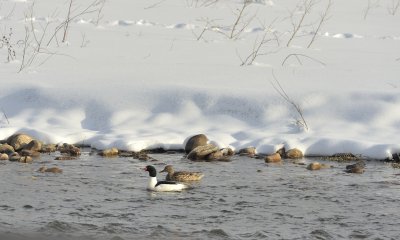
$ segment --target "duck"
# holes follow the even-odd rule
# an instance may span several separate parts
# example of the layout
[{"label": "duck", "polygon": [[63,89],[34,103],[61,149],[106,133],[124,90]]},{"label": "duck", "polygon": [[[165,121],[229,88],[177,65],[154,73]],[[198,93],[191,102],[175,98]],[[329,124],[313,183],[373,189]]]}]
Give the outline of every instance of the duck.
[{"label": "duck", "polygon": [[190,181],[197,181],[201,180],[204,176],[204,174],[200,172],[199,172],[179,171],[175,172],[172,165],[167,165],[161,172],[167,172],[166,180],[169,181],[187,182]]},{"label": "duck", "polygon": [[173,181],[157,181],[156,174],[157,176],[157,172],[154,166],[150,165],[148,165],[142,170],[149,172],[149,174],[150,178],[147,186],[147,190],[151,191],[164,192],[172,192],[181,191],[184,189],[188,188],[188,186],[184,184],[175,182]]}]

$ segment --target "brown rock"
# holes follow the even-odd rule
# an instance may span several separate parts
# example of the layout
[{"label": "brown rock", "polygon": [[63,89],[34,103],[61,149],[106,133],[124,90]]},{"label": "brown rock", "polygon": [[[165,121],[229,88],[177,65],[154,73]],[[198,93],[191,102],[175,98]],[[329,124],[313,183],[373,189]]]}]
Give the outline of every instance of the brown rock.
[{"label": "brown rock", "polygon": [[281,162],[281,157],[279,153],[276,153],[269,155],[265,157],[265,162],[268,163]]},{"label": "brown rock", "polygon": [[312,162],[314,163],[310,163],[307,167],[308,170],[320,170],[322,167],[320,163],[318,162]]},{"label": "brown rock", "polygon": [[0,153],[3,153],[10,154],[14,152],[15,152],[14,148],[8,144],[3,144],[1,145],[0,146]]},{"label": "brown rock", "polygon": [[275,152],[279,154],[280,154],[281,158],[286,158],[286,151],[284,147],[280,148],[280,149]]},{"label": "brown rock", "polygon": [[62,173],[63,171],[63,170],[57,167],[54,167],[48,168],[44,166],[40,168],[39,167],[38,171],[44,173],[44,172],[55,173]]},{"label": "brown rock", "polygon": [[25,156],[38,157],[40,156],[40,153],[39,152],[23,149],[25,150],[21,150],[20,153],[21,156]]},{"label": "brown rock", "polygon": [[42,147],[42,143],[36,140],[33,140],[28,143],[28,144],[23,147],[23,149],[28,150],[34,151],[38,152],[41,151]]},{"label": "brown rock", "polygon": [[22,156],[21,158],[20,156],[19,162],[24,163],[31,163],[33,161],[32,157],[28,156]]},{"label": "brown rock", "polygon": [[286,156],[286,158],[290,159],[294,159],[303,158],[303,154],[299,149],[296,148],[288,150],[285,154]]},{"label": "brown rock", "polygon": [[9,161],[19,161],[21,157],[17,152],[13,152],[15,153],[11,153],[9,156]]},{"label": "brown rock", "polygon": [[42,153],[46,153],[55,152],[57,150],[57,146],[54,144],[46,144],[42,146],[41,151]]},{"label": "brown rock", "polygon": [[58,157],[57,157],[53,160],[76,160],[76,157],[68,156],[60,156]]},{"label": "brown rock", "polygon": [[248,148],[240,149],[238,153],[241,155],[254,156],[256,153],[256,148],[254,147],[246,147]]},{"label": "brown rock", "polygon": [[0,159],[1,161],[8,160],[9,160],[9,156],[7,154],[3,153],[0,154]]},{"label": "brown rock", "polygon": [[206,144],[208,145],[200,146],[199,146],[194,149],[188,154],[187,158],[193,160],[205,160],[208,155],[214,152],[216,152],[220,149],[216,146],[211,144]]},{"label": "brown rock", "polygon": [[225,156],[232,156],[234,155],[234,151],[230,148],[223,148],[225,149],[221,149],[221,151],[224,157]]},{"label": "brown rock", "polygon": [[109,148],[111,149],[106,149],[100,152],[99,155],[103,156],[104,157],[110,157],[117,156],[119,154],[119,150],[116,148]]},{"label": "brown rock", "polygon": [[194,149],[199,146],[203,146],[207,145],[208,139],[206,135],[202,134],[200,134],[190,137],[185,146],[185,151],[187,154],[191,152]]},{"label": "brown rock", "polygon": [[33,139],[33,138],[28,135],[24,134],[14,134],[7,139],[7,143],[12,146],[15,150],[15,151],[19,151],[20,150],[26,145],[30,143]]},{"label": "brown rock", "polygon": [[211,161],[216,161],[223,158],[224,156],[223,152],[218,150],[218,151],[213,152],[208,155],[204,158],[206,158],[206,160]]}]

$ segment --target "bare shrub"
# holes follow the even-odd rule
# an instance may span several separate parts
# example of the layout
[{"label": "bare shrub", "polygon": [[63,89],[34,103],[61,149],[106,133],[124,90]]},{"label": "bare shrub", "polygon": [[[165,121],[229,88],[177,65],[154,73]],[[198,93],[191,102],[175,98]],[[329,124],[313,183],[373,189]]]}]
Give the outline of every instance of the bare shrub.
[{"label": "bare shrub", "polygon": [[400,0],[392,0],[389,6],[388,5],[388,10],[389,14],[390,14],[394,16],[397,12],[400,7]]},{"label": "bare shrub", "polygon": [[316,37],[322,26],[325,22],[326,21],[329,19],[328,14],[330,9],[332,5],[332,0],[328,0],[328,2],[327,6],[325,10],[320,16],[320,20],[316,29],[314,32],[313,36],[307,47],[308,48],[310,48],[313,43],[314,42]]},{"label": "bare shrub", "polygon": [[275,75],[273,71],[272,70],[272,74],[274,81],[270,81],[271,84],[276,91],[288,104],[294,108],[298,115],[298,118],[296,118],[296,124],[297,124],[302,127],[306,130],[308,131],[309,129],[308,125],[304,117],[304,114],[302,109],[300,105],[297,103],[291,98],[290,97],[282,86],[279,81]]},{"label": "bare shrub", "polygon": [[[290,14],[290,18],[292,26],[292,33],[286,45],[288,47],[289,47],[291,43],[298,33],[301,28],[303,27],[304,21],[306,17],[311,11],[313,7],[316,3],[314,0],[302,0],[302,1],[301,5],[297,6]],[[296,22],[295,17],[295,12],[298,12],[296,11],[301,11],[300,19]]]},{"label": "bare shrub", "polygon": [[3,34],[3,35],[0,40],[0,48],[1,48],[5,47],[7,51],[7,62],[9,62],[15,59],[16,57],[16,53],[14,47],[15,44],[12,41],[12,34],[13,36],[12,28],[10,28],[8,34],[7,33]]}]

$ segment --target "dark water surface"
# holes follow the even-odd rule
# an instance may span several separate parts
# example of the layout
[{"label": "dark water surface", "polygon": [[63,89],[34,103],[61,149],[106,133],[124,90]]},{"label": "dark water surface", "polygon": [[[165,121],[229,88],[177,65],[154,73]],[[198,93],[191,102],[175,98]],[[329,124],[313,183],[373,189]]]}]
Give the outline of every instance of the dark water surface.
[{"label": "dark water surface", "polygon": [[[343,173],[346,163],[324,162],[332,164],[335,168],[312,172],[299,165],[288,163],[267,165],[261,160],[237,156],[232,158],[232,162],[193,162],[183,159],[181,154],[157,154],[152,156],[160,161],[152,163],[159,171],[166,164],[173,164],[177,170],[201,171],[206,174],[201,182],[192,185],[192,189],[178,193],[152,193],[145,190],[149,174],[139,169],[149,163],[129,158],[102,158],[85,152],[78,160],[64,161],[55,161],[53,156],[43,155],[32,164],[24,164],[5,161],[0,163],[0,232],[6,235],[0,238],[28,239],[36,236],[41,239],[111,239],[115,240],[128,239],[400,239],[400,171],[380,162],[367,162],[366,172],[362,175]],[[44,164],[48,167],[57,166],[63,169],[63,174],[41,173],[35,171]],[[164,174],[157,177],[162,180]]]}]

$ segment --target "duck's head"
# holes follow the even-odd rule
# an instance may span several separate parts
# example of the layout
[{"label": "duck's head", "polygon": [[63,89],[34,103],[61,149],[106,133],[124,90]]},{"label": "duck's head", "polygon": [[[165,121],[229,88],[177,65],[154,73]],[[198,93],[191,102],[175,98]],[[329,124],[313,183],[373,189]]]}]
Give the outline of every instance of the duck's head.
[{"label": "duck's head", "polygon": [[163,172],[172,173],[174,172],[172,165],[166,165],[168,166],[164,166],[166,167],[161,171],[159,172]]},{"label": "duck's head", "polygon": [[149,172],[149,176],[152,177],[156,177],[156,168],[155,170],[154,166],[149,165],[147,166],[142,170],[147,171]]}]

